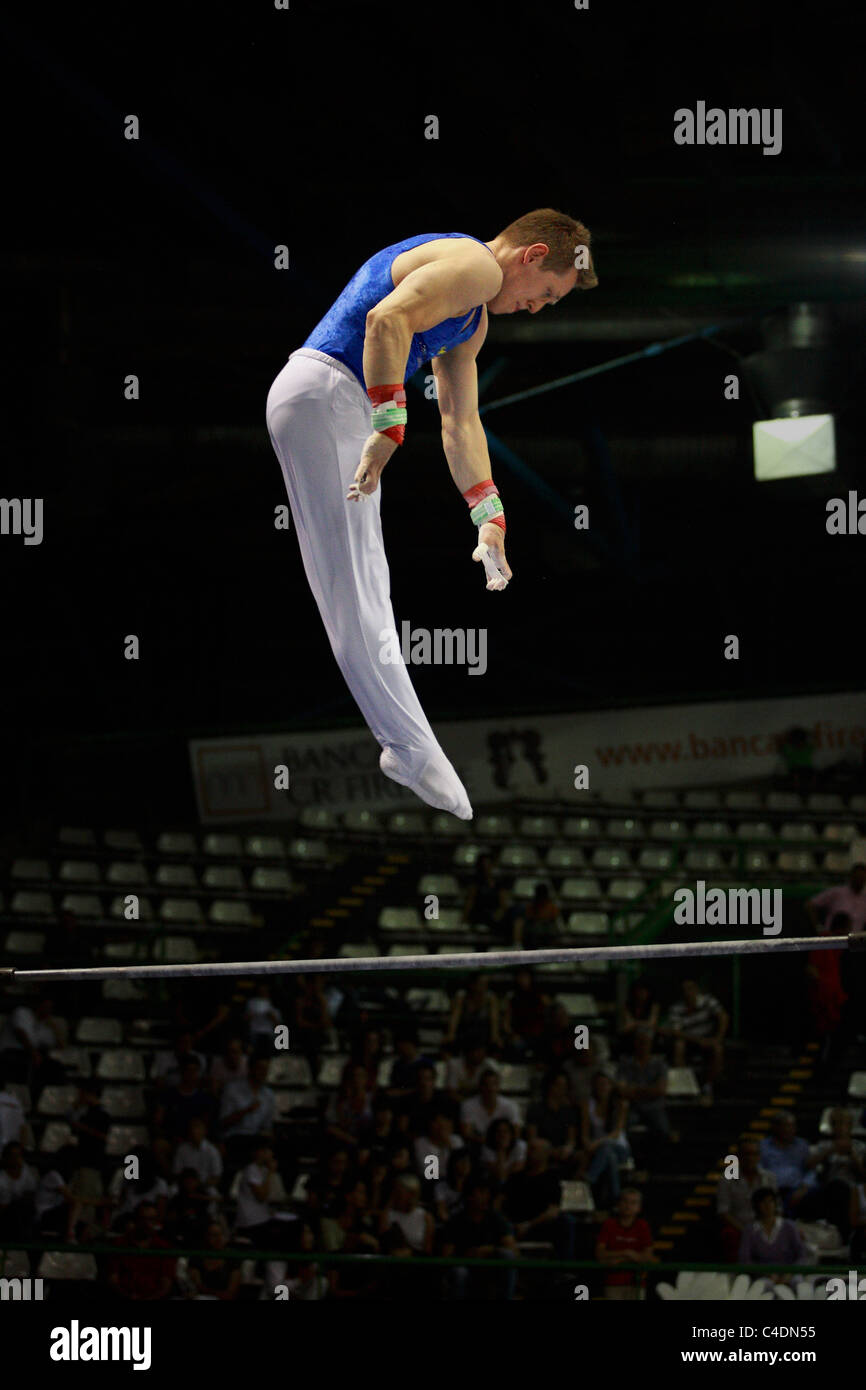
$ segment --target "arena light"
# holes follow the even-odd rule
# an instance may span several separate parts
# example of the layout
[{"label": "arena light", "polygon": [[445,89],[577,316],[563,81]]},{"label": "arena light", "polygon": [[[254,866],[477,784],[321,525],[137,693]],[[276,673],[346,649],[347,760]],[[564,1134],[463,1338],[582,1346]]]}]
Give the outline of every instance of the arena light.
[{"label": "arena light", "polygon": [[766,481],[792,477],[833,472],[836,468],[834,417],[830,414],[799,414],[795,409],[789,416],[753,422],[753,444],[754,474],[757,481]]}]

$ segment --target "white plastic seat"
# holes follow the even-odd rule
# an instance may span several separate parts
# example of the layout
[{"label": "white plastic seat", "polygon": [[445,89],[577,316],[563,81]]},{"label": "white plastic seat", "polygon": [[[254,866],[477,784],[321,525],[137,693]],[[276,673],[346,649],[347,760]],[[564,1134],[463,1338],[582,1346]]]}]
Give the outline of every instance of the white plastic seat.
[{"label": "white plastic seat", "polygon": [[202,843],[203,853],[209,857],[222,858],[237,858],[243,856],[243,847],[240,835],[212,832],[205,835]]},{"label": "white plastic seat", "polygon": [[833,813],[843,811],[845,807],[842,795],[835,793],[812,792],[806,797],[806,806],[809,811],[815,811]]},{"label": "white plastic seat", "polygon": [[774,838],[773,826],[767,821],[742,821],[736,825],[736,838],[743,840],[757,840]]},{"label": "white plastic seat", "polygon": [[155,880],[158,887],[168,889],[195,889],[199,886],[195,870],[190,864],[162,864],[157,867]]},{"label": "white plastic seat", "polygon": [[530,1070],[529,1065],[505,1063],[500,1066],[500,1088],[502,1094],[510,1096],[519,1096],[528,1095],[530,1088]]},{"label": "white plastic seat", "polygon": [[433,816],[431,823],[431,833],[434,838],[451,840],[467,834],[469,829],[468,824],[447,813],[441,812]]},{"label": "white plastic seat", "polygon": [[273,836],[248,836],[245,842],[245,850],[247,857],[255,859],[266,859],[281,860],[285,858],[285,845],[279,837]]},{"label": "white plastic seat", "polygon": [[587,863],[585,851],[580,847],[574,847],[552,846],[547,852],[545,863],[547,868],[556,871],[567,873],[576,869],[584,869]]},{"label": "white plastic seat", "polygon": [[461,896],[462,892],[459,882],[453,874],[443,874],[430,873],[422,875],[418,882],[417,891],[422,898],[432,894],[440,898],[455,899]]},{"label": "white plastic seat", "polygon": [[849,809],[859,815],[866,815],[866,794],[861,793],[851,795],[849,799]]},{"label": "white plastic seat", "polygon": [[132,1085],[107,1085],[102,1089],[101,1104],[111,1120],[122,1121],[134,1121],[144,1118],[146,1114],[146,1104],[143,1088]]},{"label": "white plastic seat", "polygon": [[784,873],[812,873],[816,871],[817,867],[814,855],[807,851],[791,851],[785,850],[778,855],[777,868]]},{"label": "white plastic seat", "polygon": [[598,899],[603,896],[599,880],[594,877],[568,877],[561,883],[558,895],[559,900],[565,905],[582,901]]},{"label": "white plastic seat", "polygon": [[474,868],[479,856],[485,852],[482,846],[474,843],[466,843],[458,846],[454,851],[453,861],[456,868]]},{"label": "white plastic seat", "polygon": [[372,958],[378,956],[378,949],[374,944],[368,943],[343,943],[340,947],[338,953],[339,958],[351,959]]},{"label": "white plastic seat", "polygon": [[146,867],[141,861],[115,861],[109,865],[106,874],[106,883],[113,885],[146,886],[149,882],[149,875]]},{"label": "white plastic seat", "polygon": [[148,1144],[150,1139],[149,1129],[145,1126],[130,1124],[110,1124],[105,1147],[106,1154],[112,1157],[124,1156]]},{"label": "white plastic seat", "polygon": [[81,1019],[78,1024],[75,1035],[77,1043],[83,1045],[107,1045],[120,1044],[123,1039],[122,1024],[114,1018],[87,1016]]},{"label": "white plastic seat", "polygon": [[552,816],[523,816],[519,824],[519,835],[534,839],[553,840],[558,834],[557,822]]},{"label": "white plastic seat", "polygon": [[590,1184],[581,1180],[563,1180],[560,1184],[560,1211],[567,1213],[593,1213],[596,1209]]},{"label": "white plastic seat", "polygon": [[237,866],[219,866],[213,865],[205,868],[202,877],[202,883],[204,888],[210,891],[225,892],[245,892],[245,884],[242,872]]},{"label": "white plastic seat", "polygon": [[498,865],[500,869],[511,871],[530,870],[538,868],[541,863],[537,849],[533,846],[509,845],[501,849],[498,860]]},{"label": "white plastic seat", "polygon": [[16,890],[11,899],[10,908],[13,915],[28,917],[53,916],[54,912],[53,900],[50,893],[37,890]]},{"label": "white plastic seat", "polygon": [[655,809],[673,809],[678,807],[679,801],[677,794],[672,791],[655,790],[651,789],[644,792],[642,802],[645,807]]},{"label": "white plastic seat", "polygon": [[195,837],[190,832],[176,831],[165,831],[158,835],[156,843],[156,850],[158,854],[175,856],[196,857],[198,850]]},{"label": "white plastic seat", "polygon": [[606,846],[600,846],[593,851],[591,862],[593,869],[605,871],[627,869],[631,868],[631,856],[627,851]]},{"label": "white plastic seat", "polygon": [[65,1251],[46,1251],[41,1257],[38,1268],[38,1278],[50,1281],[60,1280],[93,1281],[97,1279],[97,1262],[94,1256],[86,1253],[72,1253]]},{"label": "white plastic seat", "polygon": [[451,934],[467,934],[478,931],[478,927],[472,927],[462,922],[462,910],[456,907],[446,908],[440,907],[438,918],[425,919],[424,926],[429,931],[442,931]]},{"label": "white plastic seat", "polygon": [[803,810],[803,798],[798,792],[770,791],[767,795],[765,804],[768,810],[784,812]]},{"label": "white plastic seat", "polygon": [[314,1083],[309,1061],[306,1057],[292,1055],[288,1053],[280,1053],[268,1060],[267,1085],[278,1087],[294,1087],[305,1089],[312,1087]]},{"label": "white plastic seat", "polygon": [[544,878],[525,876],[520,876],[515,879],[512,890],[512,895],[514,899],[521,900],[528,900],[534,897],[535,889],[537,884],[545,882]]},{"label": "white plastic seat", "polygon": [[478,817],[475,824],[475,828],[478,835],[485,839],[498,840],[513,838],[515,834],[514,823],[510,817],[497,814],[486,814]]},{"label": "white plastic seat", "polygon": [[848,1096],[853,1099],[862,1100],[866,1100],[866,1071],[861,1070],[852,1072],[849,1081],[847,1092]]},{"label": "white plastic seat", "polygon": [[168,924],[204,925],[204,918],[200,902],[194,899],[165,898],[160,907],[159,916],[161,921]]},{"label": "white plastic seat", "polygon": [[154,962],[177,963],[197,963],[201,957],[193,938],[167,935],[153,940],[152,947],[152,958]]},{"label": "white plastic seat", "polygon": [[410,955],[425,955],[429,954],[427,946],[422,944],[403,942],[405,943],[395,943],[389,946],[387,953],[389,957],[405,956]]},{"label": "white plastic seat", "polygon": [[88,828],[62,827],[59,832],[58,841],[61,846],[72,848],[97,848],[97,839],[94,831]]},{"label": "white plastic seat", "polygon": [[74,1135],[70,1123],[66,1121],[52,1120],[47,1123],[43,1130],[39,1143],[39,1152],[47,1154],[55,1153],[74,1142]]},{"label": "white plastic seat", "polygon": [[607,913],[603,912],[575,911],[570,914],[567,920],[566,929],[569,934],[582,936],[593,935],[606,935],[609,927],[609,917]]},{"label": "white plastic seat", "polygon": [[118,1048],[105,1050],[98,1059],[96,1075],[99,1079],[117,1081],[145,1081],[144,1059],[141,1053],[130,1049]]},{"label": "white plastic seat", "polygon": [[290,859],[297,862],[324,863],[328,857],[328,847],[324,841],[299,837],[293,839],[289,842],[288,853]]},{"label": "white plastic seat", "polygon": [[79,1089],[74,1085],[50,1085],[44,1087],[40,1095],[36,1112],[41,1116],[63,1116],[69,1113],[76,1104]]},{"label": "white plastic seat", "polygon": [[737,811],[744,811],[759,810],[762,804],[760,793],[756,791],[741,791],[733,790],[725,793],[723,800],[726,809]]},{"label": "white plastic seat", "polygon": [[722,804],[720,791],[713,789],[696,789],[685,792],[683,799],[684,807],[693,810],[710,810],[719,808]]},{"label": "white plastic seat", "polygon": [[[139,896],[137,893],[133,895],[118,895],[113,898],[110,908],[110,918],[117,920],[137,920],[141,922],[151,922],[154,918],[154,909],[152,901],[148,898]],[[126,896],[135,896],[138,900],[138,918],[127,918]]]},{"label": "white plastic seat", "polygon": [[68,912],[83,920],[100,921],[104,915],[101,899],[93,894],[67,893],[62,897],[60,906],[62,912]]},{"label": "white plastic seat", "polygon": [[380,930],[389,932],[396,931],[421,931],[422,921],[419,911],[412,907],[385,907],[379,912],[378,925]]},{"label": "white plastic seat", "polygon": [[419,812],[396,812],[391,814],[388,820],[388,829],[390,833],[402,836],[415,836],[422,837],[426,835],[426,818]]},{"label": "white plastic seat", "polygon": [[695,1072],[692,1067],[671,1067],[668,1072],[667,1096],[672,1099],[677,1098],[691,1098],[700,1096],[700,1089]]},{"label": "white plastic seat", "polygon": [[785,841],[813,841],[819,838],[815,825],[807,822],[786,822],[781,825],[778,838]]},{"label": "white plastic seat", "polygon": [[630,879],[612,879],[608,886],[608,897],[615,901],[624,901],[636,899],[646,893],[647,885],[644,879],[637,878]]},{"label": "white plastic seat", "polygon": [[726,821],[718,820],[700,820],[694,825],[693,834],[696,839],[708,839],[712,840],[727,839],[731,836],[731,827]]},{"label": "white plastic seat", "polygon": [[293,889],[293,881],[291,873],[287,869],[268,867],[259,864],[253,869],[250,879],[250,889],[255,892],[278,893],[289,892]]},{"label": "white plastic seat", "polygon": [[44,859],[16,858],[13,862],[11,868],[11,878],[15,880],[23,880],[33,882],[48,882],[51,878],[51,871],[49,861]]},{"label": "white plastic seat", "polygon": [[600,823],[597,818],[581,816],[583,817],[569,817],[564,820],[562,830],[563,837],[569,839],[597,838],[600,834]]},{"label": "white plastic seat", "polygon": [[325,808],[315,807],[305,807],[301,810],[298,824],[306,831],[327,832],[335,832],[338,828],[338,822],[335,813]]},{"label": "white plastic seat", "polygon": [[649,833],[652,838],[666,840],[683,839],[687,834],[687,827],[683,822],[673,819],[668,820],[660,819],[652,821]]},{"label": "white plastic seat", "polygon": [[556,1000],[564,1005],[571,1017],[581,1019],[598,1017],[600,1012],[594,996],[590,994],[556,991]]},{"label": "white plastic seat", "polygon": [[32,956],[39,956],[44,952],[46,939],[45,933],[39,932],[15,930],[8,933],[5,939],[4,947],[7,955]]},{"label": "white plastic seat", "polygon": [[647,871],[663,872],[670,869],[674,862],[674,854],[672,850],[660,848],[645,848],[640,851],[637,863],[638,868]]},{"label": "white plastic seat", "polygon": [[71,1076],[82,1079],[90,1078],[92,1074],[92,1067],[89,1053],[85,1047],[77,1046],[68,1046],[63,1048],[53,1049],[50,1053],[51,1058],[61,1063],[67,1076]]},{"label": "white plastic seat", "polygon": [[615,818],[608,820],[605,829],[605,835],[613,840],[630,839],[642,839],[645,835],[645,827],[643,822],[630,818]]},{"label": "white plastic seat", "polygon": [[344,828],[352,833],[361,834],[373,834],[380,833],[382,829],[381,818],[375,813],[368,810],[359,809],[345,811],[342,816],[342,823]]},{"label": "white plastic seat", "polygon": [[208,911],[208,921],[215,925],[238,928],[255,926],[255,916],[249,903],[245,901],[227,900],[216,900],[211,905]]},{"label": "white plastic seat", "polygon": [[321,1087],[332,1088],[339,1086],[346,1065],[349,1059],[349,1053],[338,1053],[322,1059],[316,1080],[316,1084]]},{"label": "white plastic seat", "polygon": [[415,1014],[447,1015],[451,1008],[451,1001],[447,992],[441,988],[431,987],[423,988],[415,987],[408,990],[406,994],[406,1001],[411,1011]]},{"label": "white plastic seat", "polygon": [[824,856],[822,863],[822,867],[824,871],[835,874],[846,874],[850,872],[851,864],[850,858],[848,854],[840,851],[831,851]]},{"label": "white plastic seat", "polygon": [[63,883],[90,884],[99,883],[101,875],[98,864],[94,861],[78,860],[62,860],[59,871],[59,878]]},{"label": "white plastic seat", "polygon": [[722,870],[725,866],[723,857],[717,850],[700,850],[694,849],[687,851],[684,857],[683,866],[687,871],[697,871],[701,872]]},{"label": "white plastic seat", "polygon": [[772,867],[771,855],[767,851],[749,848],[744,852],[743,861],[745,869],[751,873],[766,873],[771,871]]},{"label": "white plastic seat", "polygon": [[823,833],[823,838],[831,842],[845,844],[853,842],[857,837],[857,828],[853,822],[829,822],[824,824]]},{"label": "white plastic seat", "polygon": [[105,847],[113,851],[124,853],[140,853],[144,851],[144,845],[137,830],[108,829],[104,834],[103,841]]}]

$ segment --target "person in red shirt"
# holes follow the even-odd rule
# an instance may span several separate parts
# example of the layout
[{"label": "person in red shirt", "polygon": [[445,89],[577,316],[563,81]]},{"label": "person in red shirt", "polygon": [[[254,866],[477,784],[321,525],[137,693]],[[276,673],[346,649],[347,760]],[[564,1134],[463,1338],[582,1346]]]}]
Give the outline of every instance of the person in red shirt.
[{"label": "person in red shirt", "polygon": [[654,1254],[652,1233],[646,1220],[639,1216],[642,1203],[641,1193],[635,1187],[627,1187],[622,1190],[616,1206],[616,1216],[606,1219],[600,1229],[596,1245],[595,1257],[603,1265],[612,1267],[605,1280],[605,1297],[609,1299],[640,1299],[644,1281],[643,1272],[632,1272],[629,1266],[656,1263],[659,1258]]},{"label": "person in red shirt", "polygon": [[[138,1301],[150,1301],[167,1299],[173,1286],[176,1264],[173,1258],[150,1255],[118,1255],[110,1259],[108,1282],[117,1298]],[[134,1224],[128,1235],[123,1234],[117,1244],[149,1250],[170,1248],[156,1233],[156,1208],[152,1203],[144,1202],[137,1208]]]}]

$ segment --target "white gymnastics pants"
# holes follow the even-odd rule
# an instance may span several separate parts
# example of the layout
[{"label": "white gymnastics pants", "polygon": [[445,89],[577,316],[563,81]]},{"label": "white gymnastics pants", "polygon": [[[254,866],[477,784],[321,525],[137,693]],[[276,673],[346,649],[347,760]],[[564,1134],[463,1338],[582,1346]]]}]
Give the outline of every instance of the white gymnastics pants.
[{"label": "white gymnastics pants", "polygon": [[266,409],[268,432],[283,472],[306,575],[317,604],[337,663],[365,720],[381,747],[380,768],[387,776],[408,787],[428,804],[468,820],[473,814],[465,788],[438,743],[418,699],[404,663],[379,660],[386,641],[382,633],[397,630],[390,599],[390,583],[380,521],[381,486],[367,500],[349,501],[345,498],[371,431],[371,403],[353,373],[342,363],[318,350],[304,348],[294,351],[270,388]]}]

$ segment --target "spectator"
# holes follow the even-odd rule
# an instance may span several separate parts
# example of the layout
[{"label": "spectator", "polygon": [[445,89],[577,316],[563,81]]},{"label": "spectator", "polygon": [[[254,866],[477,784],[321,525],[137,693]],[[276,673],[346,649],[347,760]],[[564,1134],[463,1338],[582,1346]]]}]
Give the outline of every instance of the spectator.
[{"label": "spectator", "polygon": [[[442,1172],[446,1171],[453,1151],[464,1147],[464,1140],[453,1132],[453,1121],[451,1113],[445,1109],[433,1112],[428,1131],[414,1140],[414,1159],[416,1168],[421,1177],[426,1179],[430,1177],[436,1180]],[[431,1160],[435,1160],[435,1166],[431,1164]]]},{"label": "spectator", "polygon": [[396,1182],[392,1196],[392,1205],[381,1215],[380,1234],[385,1235],[395,1225],[399,1228],[409,1248],[416,1254],[430,1255],[433,1249],[434,1223],[432,1216],[420,1204],[420,1180],[413,1175],[406,1175]]},{"label": "spectator", "polygon": [[8,1143],[18,1143],[22,1141],[26,1123],[24,1110],[20,1100],[16,1094],[7,1088],[7,1083],[4,1075],[0,1072],[0,1154]]},{"label": "spectator", "polygon": [[836,1107],[830,1112],[831,1138],[817,1143],[808,1150],[807,1169],[816,1171],[817,1185],[796,1203],[796,1214],[799,1219],[824,1219],[837,1226],[844,1242],[849,1239],[851,1218],[851,1193],[866,1176],[866,1144],[853,1138],[853,1120],[849,1111],[842,1107]]},{"label": "spectator", "polygon": [[621,1060],[617,1072],[617,1084],[620,1095],[629,1103],[629,1123],[641,1122],[647,1126],[653,1151],[662,1143],[670,1142],[673,1138],[665,1106],[668,1068],[662,1056],[652,1053],[652,1033],[640,1026],[633,1032],[633,1056]]},{"label": "spectator", "polygon": [[849,929],[852,934],[859,934],[866,931],[866,864],[858,862],[851,867],[847,884],[833,885],[822,890],[806,902],[806,911],[815,930],[820,933],[828,931],[833,917],[839,913],[845,914],[851,923]]},{"label": "spectator", "polygon": [[179,1175],[178,1190],[168,1203],[165,1222],[165,1234],[170,1243],[196,1248],[202,1245],[210,1217],[211,1197],[203,1188],[196,1170],[192,1167],[183,1169]]},{"label": "spectator", "polygon": [[[174,1282],[176,1263],[173,1258],[167,1257],[128,1255],[123,1254],[110,1258],[108,1270],[108,1284],[118,1298],[131,1301],[160,1301],[168,1298]],[[118,1245],[130,1244],[144,1250],[168,1249],[166,1242],[157,1235],[157,1212],[153,1204],[145,1201],[138,1208],[131,1230],[118,1238]]]},{"label": "spectator", "polygon": [[446,1177],[437,1181],[434,1187],[434,1197],[438,1218],[444,1224],[464,1208],[465,1191],[472,1175],[473,1167],[471,1155],[466,1148],[462,1148],[453,1150],[448,1162]]},{"label": "spectator", "polygon": [[206,1136],[205,1122],[199,1117],[194,1117],[189,1121],[186,1139],[179,1144],[173,1159],[173,1172],[178,1176],[185,1168],[191,1168],[196,1172],[203,1187],[212,1197],[217,1195],[223,1172],[222,1159],[217,1148]]},{"label": "spectator", "polygon": [[515,989],[506,1000],[503,1011],[502,1032],[506,1059],[515,1063],[536,1056],[544,1035],[550,1000],[539,988],[529,967],[520,966],[515,973]]},{"label": "spectator", "polygon": [[273,1055],[276,1028],[283,1023],[283,1016],[280,1010],[274,1006],[271,996],[271,986],[267,980],[260,980],[256,985],[253,996],[247,1001],[245,1012],[248,1045],[253,1056],[268,1054]]},{"label": "spectator", "polygon": [[370,1121],[363,1127],[359,1140],[359,1150],[363,1151],[363,1162],[366,1162],[371,1149],[384,1149],[397,1138],[396,1118],[393,1101],[387,1092],[376,1097],[372,1103]]},{"label": "spectator", "polygon": [[391,1065],[388,1087],[388,1095],[397,1101],[411,1095],[415,1088],[418,1067],[423,1064],[432,1065],[432,1061],[429,1057],[421,1055],[419,1051],[417,1027],[409,1023],[395,1031],[394,1042],[396,1055]]},{"label": "spectator", "polygon": [[276,1106],[273,1091],[265,1084],[269,1065],[268,1058],[256,1058],[250,1065],[248,1078],[226,1083],[222,1094],[220,1109],[220,1121],[227,1154],[234,1165],[248,1150],[250,1138],[271,1135]]},{"label": "spectator", "polygon": [[[818,1061],[820,1070],[825,1074],[839,1059],[844,1048],[843,1013],[848,997],[842,985],[839,956],[843,953],[833,950],[816,950],[808,952],[806,970],[810,1010],[815,1034],[820,1042]],[[846,935],[850,930],[850,918],[845,913],[836,913],[829,925],[830,934]]]},{"label": "spectator", "polygon": [[366,1186],[362,1179],[356,1178],[347,1188],[339,1200],[333,1213],[321,1219],[321,1233],[324,1250],[331,1252],[340,1252],[348,1254],[379,1253],[379,1242],[375,1232],[375,1223],[369,1210]]},{"label": "spectator", "polygon": [[743,1232],[755,1217],[751,1199],[758,1189],[775,1189],[777,1185],[775,1175],[759,1163],[760,1148],[758,1140],[750,1135],[743,1135],[738,1146],[739,1177],[727,1179],[723,1174],[717,1185],[716,1208],[720,1221],[720,1236],[724,1258],[730,1263],[737,1262]]},{"label": "spectator", "polygon": [[435,1083],[435,1069],[432,1064],[422,1063],[416,1070],[416,1092],[402,1103],[398,1120],[398,1127],[407,1136],[423,1134],[428,1132],[434,1114],[441,1111],[451,1114],[455,1122],[459,1113],[459,1105],[444,1092],[437,1089]]},{"label": "spectator", "polygon": [[218,1110],[216,1098],[202,1087],[202,1067],[193,1055],[183,1060],[180,1069],[180,1079],[177,1085],[168,1086],[162,1093],[154,1114],[154,1126],[157,1132],[164,1132],[173,1140],[179,1140],[187,1134],[191,1120],[197,1118],[203,1120],[209,1129],[215,1129]]},{"label": "spectator", "polygon": [[181,1079],[183,1063],[188,1059],[195,1059],[198,1063],[203,1075],[205,1071],[205,1060],[202,1054],[193,1050],[191,1033],[186,1030],[177,1034],[172,1051],[160,1052],[154,1059],[151,1069],[150,1079],[158,1088],[177,1086]]},{"label": "spectator", "polygon": [[705,1101],[712,1102],[713,1086],[721,1074],[724,1060],[724,1038],[730,1025],[728,1015],[718,1000],[708,993],[701,993],[695,979],[684,979],[681,986],[683,999],[670,1008],[668,1025],[659,1031],[673,1039],[672,1065],[679,1068],[702,1061],[705,1067],[702,1093]]},{"label": "spectator", "polygon": [[553,1244],[556,1258],[571,1259],[574,1255],[575,1227],[574,1218],[562,1212],[560,1204],[560,1180],[550,1168],[551,1146],[547,1140],[537,1138],[529,1142],[525,1167],[511,1176],[506,1185],[504,1206],[508,1215],[515,1222],[514,1231],[517,1240],[548,1241]]},{"label": "spectator", "polygon": [[19,1143],[11,1142],[6,1145],[0,1158],[0,1236],[13,1240],[28,1240],[32,1229],[34,1214],[34,1199],[38,1184],[37,1170],[25,1163],[23,1149]]},{"label": "spectator", "polygon": [[214,1092],[219,1098],[228,1083],[246,1080],[248,1073],[248,1060],[245,1054],[243,1042],[240,1037],[232,1037],[227,1043],[223,1053],[215,1058],[211,1065],[209,1081]]},{"label": "spectator", "polygon": [[276,1203],[283,1195],[277,1162],[269,1142],[262,1138],[254,1146],[252,1160],[242,1170],[238,1190],[235,1223],[236,1233],[260,1248],[284,1249],[288,1239],[286,1223],[279,1219]]},{"label": "spectator", "polygon": [[595,1253],[596,1260],[612,1269],[605,1277],[605,1298],[619,1300],[635,1300],[640,1299],[646,1276],[621,1267],[631,1264],[643,1265],[657,1262],[658,1258],[654,1253],[651,1229],[645,1219],[639,1215],[642,1203],[641,1193],[635,1187],[627,1187],[622,1190],[617,1204],[616,1215],[604,1221],[598,1235]]},{"label": "spectator", "polygon": [[551,897],[548,883],[537,883],[534,888],[533,899],[527,906],[522,917],[516,917],[514,925],[514,949],[541,949],[559,944],[563,929],[561,912],[558,903]]},{"label": "spectator", "polygon": [[74,1146],[69,1145],[52,1155],[52,1166],[41,1177],[34,1197],[34,1214],[36,1234],[40,1236],[49,1235],[58,1236],[67,1243],[73,1243],[83,1206],[71,1188],[71,1178],[77,1158]]},{"label": "spectator", "polygon": [[618,1201],[620,1193],[619,1166],[632,1158],[631,1150],[624,1130],[629,1105],[620,1092],[615,1091],[613,1083],[606,1073],[599,1071],[593,1076],[592,1093],[582,1107],[582,1149],[590,1159],[586,1177],[592,1188],[597,1205],[603,1208],[613,1207]]},{"label": "spectator", "polygon": [[97,1082],[87,1080],[81,1082],[78,1091],[77,1103],[67,1117],[76,1140],[80,1168],[94,1170],[102,1176],[106,1165],[106,1155],[105,1148],[111,1121],[107,1112],[101,1105],[101,1089]]},{"label": "spectator", "polygon": [[642,1026],[654,1032],[658,1028],[660,1008],[658,1001],[646,978],[642,977],[631,984],[622,1013],[619,1029],[620,1039],[630,1042],[630,1036],[638,1026]]},{"label": "spectator", "polygon": [[[173,1193],[173,1187],[160,1172],[156,1157],[152,1148],[141,1147],[128,1157],[116,1171],[111,1184],[111,1191],[118,1203],[112,1226],[116,1232],[126,1231],[143,1202],[154,1208],[154,1222],[161,1227],[164,1221],[168,1202]],[[129,1158],[135,1161],[138,1177],[127,1177],[127,1171],[132,1171]]]},{"label": "spectator", "polygon": [[815,1185],[816,1177],[809,1163],[809,1146],[805,1139],[797,1137],[795,1116],[791,1113],[780,1111],[772,1118],[769,1135],[760,1142],[760,1165],[773,1174],[786,1211],[791,1212]]},{"label": "spectator", "polygon": [[338,1090],[331,1099],[326,1112],[327,1132],[331,1137],[356,1149],[364,1132],[369,1129],[372,1119],[372,1096],[367,1069],[364,1065],[350,1060],[345,1065]]},{"label": "spectator", "polygon": [[492,1121],[488,1129],[485,1144],[481,1152],[481,1165],[496,1189],[501,1188],[511,1176],[520,1173],[524,1167],[527,1155],[527,1144],[523,1139],[519,1138],[511,1121],[505,1117]]},{"label": "spectator", "polygon": [[464,1036],[464,1047],[461,1054],[448,1060],[446,1070],[446,1089],[456,1102],[460,1102],[469,1098],[477,1092],[482,1072],[491,1067],[496,1067],[495,1060],[487,1055],[487,1048],[483,1031],[475,1034],[469,1033]]},{"label": "spectator", "polygon": [[21,1004],[13,1010],[0,1036],[0,1063],[7,1078],[20,1082],[29,1083],[35,1100],[45,1084],[62,1083],[64,1074],[62,1066],[48,1055],[52,1049],[64,1048],[67,1041],[67,1030],[64,1021],[54,1016],[54,1001],[48,996],[39,999],[32,1008]]},{"label": "spectator", "polygon": [[[808,1256],[807,1250],[794,1222],[781,1216],[777,1191],[770,1187],[760,1187],[752,1194],[752,1203],[755,1219],[744,1229],[740,1244],[739,1259],[740,1264],[792,1264],[805,1262]],[[772,1276],[773,1282],[777,1282],[777,1276]]]},{"label": "spectator", "polygon": [[499,1026],[499,1002],[496,996],[490,992],[487,976],[480,973],[473,976],[467,988],[458,990],[454,999],[444,1040],[444,1047],[463,1052],[467,1045],[467,1039],[483,1039],[485,1047],[498,1055],[501,1051],[502,1043]]},{"label": "spectator", "polygon": [[515,1102],[499,1094],[501,1082],[498,1071],[489,1067],[481,1075],[478,1094],[462,1103],[460,1113],[460,1127],[462,1136],[467,1143],[482,1145],[492,1121],[501,1118],[509,1118],[518,1134],[522,1127],[519,1109]]},{"label": "spectator", "polygon": [[324,1161],[310,1176],[307,1183],[307,1202],[311,1210],[320,1217],[330,1215],[336,1212],[341,1199],[354,1179],[348,1147],[339,1144],[333,1148]]},{"label": "spectator", "polygon": [[371,1094],[375,1091],[378,1085],[378,1077],[381,1063],[384,1055],[382,1033],[378,1028],[366,1028],[352,1049],[351,1060],[357,1065],[363,1067],[366,1073],[367,1087]]},{"label": "spectator", "polygon": [[[466,1186],[464,1208],[451,1218],[443,1231],[442,1255],[486,1259],[516,1255],[516,1244],[510,1225],[505,1218],[491,1209],[492,1191],[487,1179],[476,1178]],[[485,1268],[457,1266],[452,1269],[450,1279],[452,1297],[458,1299],[471,1298],[488,1299],[511,1298],[515,1281],[513,1269],[502,1273]]]},{"label": "spectator", "polygon": [[209,1254],[191,1256],[188,1265],[188,1275],[191,1291],[190,1296],[198,1301],[207,1300],[234,1301],[237,1297],[241,1282],[241,1270],[238,1262],[222,1258],[220,1252],[226,1247],[226,1233],[221,1223],[212,1220],[207,1227],[204,1244]]},{"label": "spectator", "polygon": [[463,912],[463,924],[473,926],[485,926],[493,929],[500,924],[507,910],[507,896],[504,889],[496,883],[491,854],[483,853],[477,858],[474,879],[468,890]]},{"label": "spectator", "polygon": [[527,1112],[526,1135],[528,1140],[543,1138],[551,1144],[551,1162],[565,1171],[573,1170],[578,1156],[578,1132],[579,1118],[577,1108],[571,1103],[568,1078],[563,1071],[558,1070],[548,1074],[543,1084],[541,1101],[531,1104]]}]

